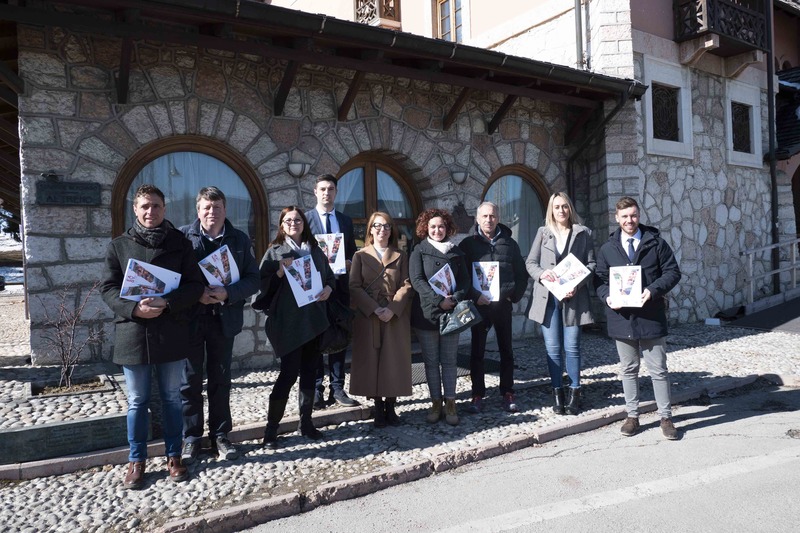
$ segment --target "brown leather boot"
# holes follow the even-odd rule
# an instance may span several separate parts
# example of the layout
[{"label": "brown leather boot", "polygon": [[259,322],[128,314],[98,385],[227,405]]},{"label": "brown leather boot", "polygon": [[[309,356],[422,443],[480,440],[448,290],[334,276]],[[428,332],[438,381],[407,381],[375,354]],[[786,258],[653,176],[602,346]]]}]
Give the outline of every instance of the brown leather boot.
[{"label": "brown leather boot", "polygon": [[181,482],[188,479],[188,470],[183,464],[180,456],[172,456],[167,458],[167,468],[169,475],[169,479],[174,482]]},{"label": "brown leather boot", "polygon": [[144,483],[145,461],[139,462],[128,462],[128,470],[123,482],[123,486],[128,489],[135,490],[141,489]]}]

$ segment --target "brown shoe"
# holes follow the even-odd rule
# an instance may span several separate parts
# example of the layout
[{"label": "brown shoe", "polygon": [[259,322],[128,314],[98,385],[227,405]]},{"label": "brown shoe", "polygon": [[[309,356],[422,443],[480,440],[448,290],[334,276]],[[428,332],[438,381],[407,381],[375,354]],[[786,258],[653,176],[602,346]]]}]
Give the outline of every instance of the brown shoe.
[{"label": "brown shoe", "polygon": [[666,439],[671,440],[678,440],[679,438],[678,430],[675,427],[671,419],[672,418],[662,418],[660,424],[661,429],[663,434]]},{"label": "brown shoe", "polygon": [[139,462],[128,462],[128,469],[122,485],[127,489],[136,490],[141,489],[144,483],[145,461]]},{"label": "brown shoe", "polygon": [[621,434],[625,436],[631,436],[635,435],[638,431],[640,426],[638,418],[632,417],[627,417],[621,428]]},{"label": "brown shoe", "polygon": [[172,456],[167,458],[167,468],[170,480],[174,482],[181,482],[188,479],[188,470],[183,464],[180,456]]}]

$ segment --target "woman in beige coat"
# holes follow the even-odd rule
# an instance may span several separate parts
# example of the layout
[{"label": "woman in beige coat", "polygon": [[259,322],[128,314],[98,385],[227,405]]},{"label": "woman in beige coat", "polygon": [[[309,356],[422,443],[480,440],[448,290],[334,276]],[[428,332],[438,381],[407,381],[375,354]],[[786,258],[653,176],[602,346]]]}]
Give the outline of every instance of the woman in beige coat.
[{"label": "woman in beige coat", "polygon": [[366,246],[354,255],[350,272],[349,282],[351,305],[355,310],[353,328],[350,394],[375,398],[375,426],[398,425],[402,422],[395,411],[396,397],[412,394],[410,330],[410,305],[413,294],[408,272],[408,260],[406,254],[398,248],[398,231],[390,215],[383,212],[376,212],[370,217],[367,226],[369,232],[366,238]]}]

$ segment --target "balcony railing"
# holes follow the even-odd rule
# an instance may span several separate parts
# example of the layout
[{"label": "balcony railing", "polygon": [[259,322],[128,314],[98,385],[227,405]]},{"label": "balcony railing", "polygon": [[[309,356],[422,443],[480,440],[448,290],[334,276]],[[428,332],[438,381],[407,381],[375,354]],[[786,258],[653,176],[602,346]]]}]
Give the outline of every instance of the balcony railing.
[{"label": "balcony railing", "polygon": [[355,0],[355,20],[360,23],[376,26],[394,29],[401,29],[400,6],[400,0]]},{"label": "balcony railing", "polygon": [[710,53],[726,57],[754,50],[767,50],[765,5],[763,0],[674,0],[675,26],[675,41],[682,42],[708,34],[717,34],[720,38],[720,47]]}]

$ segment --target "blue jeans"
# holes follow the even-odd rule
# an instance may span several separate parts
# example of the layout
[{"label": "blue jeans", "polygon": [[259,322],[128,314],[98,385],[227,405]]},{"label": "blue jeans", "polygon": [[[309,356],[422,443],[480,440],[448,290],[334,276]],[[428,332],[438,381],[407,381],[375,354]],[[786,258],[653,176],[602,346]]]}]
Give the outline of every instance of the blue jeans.
[{"label": "blue jeans", "polygon": [[150,399],[152,375],[154,369],[157,376],[162,408],[162,419],[166,456],[179,456],[181,452],[182,412],[181,390],[186,359],[173,362],[157,364],[123,365],[123,372],[126,380],[128,391],[127,433],[130,446],[129,461],[134,462],[144,461],[147,457],[147,439],[149,431],[148,410]]},{"label": "blue jeans", "polygon": [[548,358],[548,366],[551,382],[553,388],[561,388],[563,372],[562,359],[562,348],[565,355],[567,375],[569,376],[571,388],[580,388],[580,380],[581,357],[580,352],[580,326],[564,326],[563,314],[562,309],[556,307],[556,299],[550,294],[548,301],[544,320],[541,326]]}]

